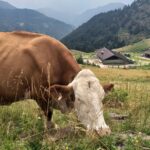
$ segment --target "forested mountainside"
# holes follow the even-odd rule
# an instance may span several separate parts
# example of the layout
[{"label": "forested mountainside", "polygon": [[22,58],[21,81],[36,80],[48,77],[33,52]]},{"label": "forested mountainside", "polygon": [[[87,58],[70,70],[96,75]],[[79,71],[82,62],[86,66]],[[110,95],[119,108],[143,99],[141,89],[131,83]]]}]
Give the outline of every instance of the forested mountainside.
[{"label": "forested mountainside", "polygon": [[78,28],[70,34],[64,38],[63,37],[62,42],[72,49],[76,49],[84,51],[94,51],[94,50],[102,47],[106,47],[111,49],[121,47],[141,40],[150,37],[150,0],[136,0],[130,5],[132,6],[125,6],[122,10],[120,9],[106,13],[102,13],[95,16],[90,20],[89,21]]}]

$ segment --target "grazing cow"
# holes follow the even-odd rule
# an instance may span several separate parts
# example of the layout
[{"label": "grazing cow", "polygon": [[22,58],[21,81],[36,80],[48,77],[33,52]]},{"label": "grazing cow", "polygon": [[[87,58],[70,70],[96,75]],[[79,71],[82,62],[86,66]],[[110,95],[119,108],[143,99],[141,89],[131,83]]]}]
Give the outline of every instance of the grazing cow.
[{"label": "grazing cow", "polygon": [[[16,101],[30,98],[34,99],[47,117],[48,123],[51,121],[52,116],[53,108],[58,109],[63,113],[69,110],[74,107],[74,102],[76,99],[80,99],[84,101],[84,103],[91,98],[92,102],[92,97],[85,97],[80,93],[89,91],[93,96],[93,100],[98,104],[97,108],[91,106],[93,115],[97,110],[102,113],[102,106],[101,100],[103,99],[105,93],[102,87],[99,82],[95,76],[91,71],[83,70],[82,71],[70,52],[65,46],[58,41],[46,35],[34,33],[19,31],[21,32],[1,32],[0,35],[0,94],[0,105],[8,105]],[[91,119],[87,122],[83,122],[83,117],[78,117],[81,122],[86,125],[88,129],[92,128],[96,130],[103,129],[107,129],[109,132],[109,127],[105,123],[103,118],[103,114],[101,114],[100,117],[103,122],[95,122],[94,126],[91,125]],[[82,81],[81,83],[79,79],[84,79],[84,76],[87,80]],[[95,87],[99,90],[94,91]],[[81,107],[85,107],[85,105]],[[76,109],[78,111],[77,106]]]}]

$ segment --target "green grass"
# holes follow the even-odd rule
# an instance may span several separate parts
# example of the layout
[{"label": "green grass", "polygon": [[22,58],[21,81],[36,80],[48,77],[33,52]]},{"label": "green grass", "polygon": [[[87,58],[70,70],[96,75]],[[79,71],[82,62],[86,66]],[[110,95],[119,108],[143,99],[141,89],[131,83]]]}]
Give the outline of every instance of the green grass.
[{"label": "green grass", "polygon": [[137,69],[150,70],[150,64],[146,65],[137,67]]},{"label": "green grass", "polygon": [[[123,107],[112,107],[104,105],[104,112],[107,124],[109,125],[113,133],[109,136],[101,138],[93,134],[87,133],[85,131],[77,120],[74,112],[67,115],[62,114],[58,111],[55,110],[53,120],[62,128],[67,127],[69,128],[74,127],[68,131],[62,131],[64,132],[61,137],[65,136],[64,138],[60,138],[56,141],[51,141],[49,138],[51,134],[47,137],[44,133],[42,114],[38,107],[34,101],[18,102],[11,105],[10,106],[0,107],[0,150],[66,150],[106,150],[104,149],[112,150],[116,150],[122,146],[126,150],[141,150],[145,147],[150,149],[150,142],[143,139],[143,135],[150,135],[150,70],[146,70],[140,69],[136,70],[114,69],[100,69],[96,67],[82,66],[82,68],[90,68],[96,75],[100,80],[101,83],[106,83],[111,82],[115,84],[115,92],[109,94],[111,95],[109,99],[113,102],[114,98],[117,97],[117,101],[123,102]],[[113,120],[109,115],[110,111],[112,113],[124,114],[128,114],[129,116],[126,120],[120,121]],[[127,136],[124,140],[119,134],[126,134]],[[55,131],[52,137],[56,136]],[[134,136],[129,136],[132,132]]]},{"label": "green grass", "polygon": [[[142,55],[144,52],[145,51],[149,49],[150,47],[150,39],[145,39],[141,41],[130,45],[126,46],[116,49],[114,49],[115,51],[123,53],[129,53],[131,56],[131,58],[129,58],[135,62],[135,64],[143,66],[147,65],[146,66],[150,64],[150,59],[145,59],[147,58],[142,57]],[[144,66],[143,68],[145,68]]]},{"label": "green grass", "polygon": [[131,52],[138,53],[142,53],[146,50],[150,48],[150,39],[147,39],[143,40],[139,42],[135,43],[131,45],[126,46],[121,48],[115,49],[116,51],[123,52]]},{"label": "green grass", "polygon": [[90,58],[94,56],[96,54],[93,52],[88,53],[76,50],[71,50],[71,51],[75,57],[75,58],[79,58],[81,55],[85,58]]},{"label": "green grass", "polygon": [[8,149],[12,150],[19,149],[27,149],[27,147],[30,147],[32,150],[32,147],[40,146],[41,144],[41,136],[38,135],[35,139],[29,138],[29,139],[24,141],[23,139],[27,137],[29,137],[33,135],[43,131],[43,120],[41,119],[41,115],[36,104],[32,101],[28,101],[26,102],[20,102],[6,107],[6,106],[0,108],[0,149],[3,150]]}]

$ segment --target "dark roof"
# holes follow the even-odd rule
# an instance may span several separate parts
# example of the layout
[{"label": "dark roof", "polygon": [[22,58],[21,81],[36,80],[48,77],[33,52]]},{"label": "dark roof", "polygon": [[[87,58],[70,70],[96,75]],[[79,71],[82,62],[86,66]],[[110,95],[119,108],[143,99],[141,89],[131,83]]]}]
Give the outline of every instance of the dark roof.
[{"label": "dark roof", "polygon": [[101,59],[102,61],[107,59],[108,58],[112,57],[113,56],[115,55],[111,52],[113,51],[110,51],[110,50],[106,48],[104,48],[96,50],[96,53],[97,57]]},{"label": "dark roof", "polygon": [[133,62],[126,57],[120,53],[113,51],[112,51],[114,54],[116,56],[129,63],[131,63]]},{"label": "dark roof", "polygon": [[120,59],[121,59],[127,64],[134,63],[126,57],[120,53],[113,51],[110,50],[106,48],[101,48],[103,49],[96,50],[96,55],[100,60],[101,58],[102,62],[108,59],[110,59],[114,56]]}]

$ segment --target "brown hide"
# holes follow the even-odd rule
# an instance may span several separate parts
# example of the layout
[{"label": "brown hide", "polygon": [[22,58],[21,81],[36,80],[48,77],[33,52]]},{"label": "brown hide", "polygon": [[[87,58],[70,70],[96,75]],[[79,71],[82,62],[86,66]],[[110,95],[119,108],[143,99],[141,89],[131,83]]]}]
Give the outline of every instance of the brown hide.
[{"label": "brown hide", "polygon": [[54,105],[56,101],[52,102],[52,98],[50,96],[50,85],[58,84],[59,85],[66,85],[73,80],[73,79],[80,70],[80,68],[73,57],[69,50],[62,44],[58,41],[48,36],[35,33],[25,32],[0,32],[0,92],[0,105],[6,105],[24,98],[24,97],[31,98],[35,99],[39,105],[46,114],[47,107]]}]

